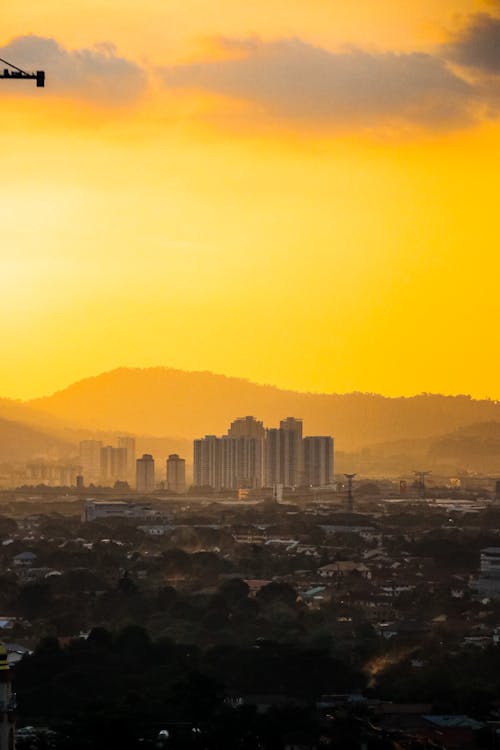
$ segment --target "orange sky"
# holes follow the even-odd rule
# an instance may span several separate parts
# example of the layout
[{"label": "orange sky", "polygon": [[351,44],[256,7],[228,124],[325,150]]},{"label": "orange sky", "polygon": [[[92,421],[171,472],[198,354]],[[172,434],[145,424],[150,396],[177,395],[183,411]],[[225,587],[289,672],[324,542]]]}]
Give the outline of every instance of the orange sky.
[{"label": "orange sky", "polygon": [[0,81],[2,180],[0,186],[0,309],[2,325],[1,395],[25,398],[50,392],[74,380],[121,365],[165,365],[189,369],[206,369],[302,390],[375,391],[392,395],[431,391],[500,397],[496,332],[499,309],[498,211],[500,63],[494,56],[500,45],[500,4],[455,0],[406,0],[397,4],[376,0],[253,0],[143,0],[32,3],[20,1],[3,8],[1,54],[17,64],[47,69],[47,89],[38,91],[31,82]]}]

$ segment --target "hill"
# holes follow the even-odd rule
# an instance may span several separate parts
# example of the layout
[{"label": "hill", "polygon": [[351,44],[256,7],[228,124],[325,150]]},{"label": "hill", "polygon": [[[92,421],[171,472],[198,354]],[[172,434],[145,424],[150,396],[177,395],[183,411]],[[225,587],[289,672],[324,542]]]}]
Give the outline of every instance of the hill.
[{"label": "hill", "polygon": [[466,395],[454,396],[423,394],[406,398],[389,398],[374,394],[354,393],[341,395],[300,393],[207,372],[188,372],[167,368],[152,368],[144,369],[120,368],[76,383],[50,396],[24,403],[23,407],[38,416],[42,414],[56,421],[91,430],[118,431],[155,436],[171,435],[186,440],[206,434],[223,434],[234,417],[252,414],[269,426],[277,425],[280,419],[289,415],[304,418],[304,434],[331,434],[336,437],[338,449],[345,451],[358,450],[365,446],[405,439],[417,440],[442,435],[470,424],[500,421],[500,403],[486,400],[475,400]]},{"label": "hill", "polygon": [[50,434],[21,423],[0,418],[0,462],[4,463],[11,462],[23,462],[38,459],[53,459],[72,456],[76,454],[75,446]]}]

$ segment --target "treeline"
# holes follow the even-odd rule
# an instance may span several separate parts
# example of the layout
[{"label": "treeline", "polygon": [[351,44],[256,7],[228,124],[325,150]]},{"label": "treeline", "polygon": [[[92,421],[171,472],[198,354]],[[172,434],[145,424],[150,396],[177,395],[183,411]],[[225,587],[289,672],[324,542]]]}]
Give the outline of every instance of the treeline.
[{"label": "treeline", "polygon": [[[30,656],[24,657],[15,669],[15,684],[19,705],[19,724],[50,726],[58,731],[64,746],[98,750],[111,747],[136,748],[140,739],[152,741],[162,729],[167,729],[179,747],[188,746],[196,739],[198,727],[205,748],[224,748],[245,747],[280,748],[287,733],[299,731],[317,735],[319,727],[311,709],[321,694],[350,690],[364,687],[364,677],[347,663],[331,656],[327,651],[262,640],[249,646],[220,646],[204,649],[177,643],[165,638],[153,641],[145,630],[136,626],[129,626],[114,634],[103,628],[93,629],[87,639],[74,639],[63,649],[56,638],[45,638]],[[251,695],[283,696],[282,703],[264,718],[248,707],[234,709],[235,699]]]}]

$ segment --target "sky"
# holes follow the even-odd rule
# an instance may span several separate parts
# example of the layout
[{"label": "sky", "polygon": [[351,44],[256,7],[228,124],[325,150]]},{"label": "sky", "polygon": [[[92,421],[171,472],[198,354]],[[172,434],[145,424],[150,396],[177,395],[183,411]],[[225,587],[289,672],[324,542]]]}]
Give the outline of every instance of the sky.
[{"label": "sky", "polygon": [[0,56],[25,69],[45,69],[47,88],[38,90],[32,81],[0,80],[0,303],[1,337],[0,396],[26,399],[50,393],[78,379],[121,366],[164,366],[216,372],[303,391],[343,392],[366,391],[396,396],[425,392],[460,393],[500,399],[498,333],[500,276],[498,186],[500,159],[500,2],[483,0],[306,0],[106,0],[47,0],[42,4],[21,0],[2,8]]}]

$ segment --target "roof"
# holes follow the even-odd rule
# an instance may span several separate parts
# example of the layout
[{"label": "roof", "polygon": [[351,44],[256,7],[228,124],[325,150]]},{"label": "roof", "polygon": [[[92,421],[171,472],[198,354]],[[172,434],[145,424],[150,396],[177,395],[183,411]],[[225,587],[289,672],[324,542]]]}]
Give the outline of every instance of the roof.
[{"label": "roof", "polygon": [[302,596],[312,597],[317,595],[325,591],[325,586],[317,586],[301,593]]},{"label": "roof", "polygon": [[34,553],[29,551],[25,551],[25,552],[20,553],[12,558],[15,560],[33,560],[37,559],[37,555]]},{"label": "roof", "polygon": [[423,718],[427,721],[441,728],[465,728],[475,730],[482,729],[483,724],[465,715],[424,715]]},{"label": "roof", "polygon": [[319,568],[319,571],[342,571],[346,572],[361,571],[369,571],[369,569],[364,563],[351,561],[336,561],[336,562],[328,564]]}]

